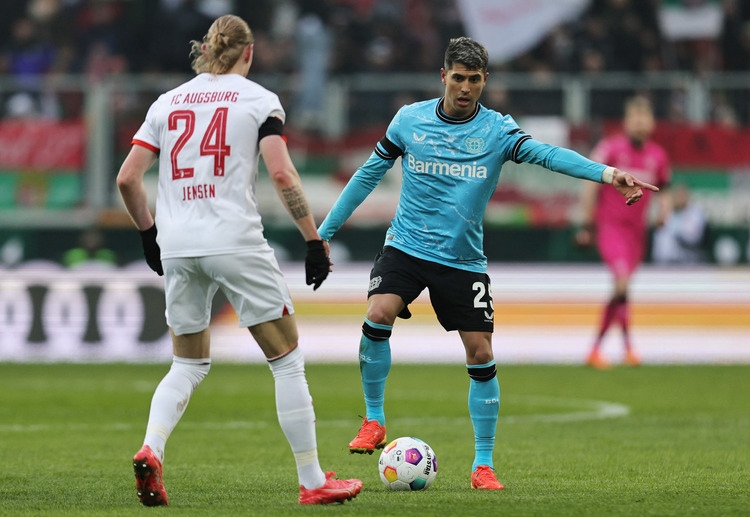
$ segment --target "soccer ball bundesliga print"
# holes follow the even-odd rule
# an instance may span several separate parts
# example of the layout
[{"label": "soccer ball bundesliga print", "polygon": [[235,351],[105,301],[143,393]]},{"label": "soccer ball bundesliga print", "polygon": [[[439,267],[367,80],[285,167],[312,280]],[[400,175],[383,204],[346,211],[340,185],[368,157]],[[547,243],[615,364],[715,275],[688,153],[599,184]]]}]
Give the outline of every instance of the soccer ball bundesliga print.
[{"label": "soccer ball bundesliga print", "polygon": [[400,437],[388,443],[384,448],[378,461],[380,478],[389,490],[422,490],[428,488],[435,480],[438,468],[436,455],[430,446],[422,440],[412,437]]}]

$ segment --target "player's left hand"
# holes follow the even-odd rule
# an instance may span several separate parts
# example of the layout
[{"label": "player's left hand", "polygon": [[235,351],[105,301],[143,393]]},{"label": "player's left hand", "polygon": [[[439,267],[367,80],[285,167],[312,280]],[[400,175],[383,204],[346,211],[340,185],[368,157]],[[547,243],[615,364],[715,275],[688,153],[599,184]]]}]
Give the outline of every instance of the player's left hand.
[{"label": "player's left hand", "polygon": [[326,279],[331,268],[331,264],[327,248],[323,240],[311,240],[306,242],[307,248],[305,261],[306,279],[306,285],[312,285],[315,291],[322,283]]},{"label": "player's left hand", "polygon": [[626,198],[626,204],[631,205],[639,201],[643,195],[643,189],[658,192],[660,188],[640,180],[631,174],[618,169],[614,169],[612,185]]},{"label": "player's left hand", "polygon": [[160,247],[157,242],[157,229],[155,224],[148,229],[140,232],[145,258],[149,267],[160,276],[164,275],[163,269],[160,256]]},{"label": "player's left hand", "polygon": [[576,245],[583,248],[591,246],[593,242],[594,238],[594,230],[593,225],[589,224],[581,226],[577,231],[574,236],[574,240]]}]

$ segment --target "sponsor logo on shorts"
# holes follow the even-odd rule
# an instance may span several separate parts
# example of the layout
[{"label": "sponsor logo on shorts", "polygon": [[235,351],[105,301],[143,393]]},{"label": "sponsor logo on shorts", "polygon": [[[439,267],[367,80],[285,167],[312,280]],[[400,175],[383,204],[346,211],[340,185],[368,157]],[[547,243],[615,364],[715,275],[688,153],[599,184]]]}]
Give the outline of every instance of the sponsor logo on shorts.
[{"label": "sponsor logo on shorts", "polygon": [[381,275],[376,277],[372,278],[369,285],[368,292],[378,288],[381,285],[382,279]]}]

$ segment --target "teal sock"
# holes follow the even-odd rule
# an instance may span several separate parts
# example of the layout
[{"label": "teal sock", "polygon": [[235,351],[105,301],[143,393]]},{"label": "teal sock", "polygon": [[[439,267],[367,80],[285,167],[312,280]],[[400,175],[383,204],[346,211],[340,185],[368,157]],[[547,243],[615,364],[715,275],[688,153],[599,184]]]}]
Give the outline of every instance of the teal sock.
[{"label": "teal sock", "polygon": [[474,430],[475,446],[475,456],[472,468],[472,472],[478,465],[486,465],[493,468],[493,455],[500,400],[500,389],[496,375],[495,360],[488,363],[479,365],[467,365],[470,378],[470,383],[468,399],[468,407]]},{"label": "teal sock", "polygon": [[371,420],[377,420],[381,425],[385,425],[384,398],[385,387],[391,364],[391,353],[389,339],[393,326],[374,323],[365,318],[359,350],[359,362],[366,409],[366,419]]}]

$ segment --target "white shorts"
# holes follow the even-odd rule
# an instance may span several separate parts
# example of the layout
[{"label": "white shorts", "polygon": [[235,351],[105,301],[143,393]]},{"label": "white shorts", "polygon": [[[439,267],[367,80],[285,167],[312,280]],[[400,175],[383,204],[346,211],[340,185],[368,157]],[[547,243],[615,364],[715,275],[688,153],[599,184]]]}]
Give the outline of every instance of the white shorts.
[{"label": "white shorts", "polygon": [[281,318],[285,314],[294,313],[289,291],[272,249],[269,247],[247,253],[218,255],[194,258],[171,258],[162,260],[165,279],[166,311],[167,323],[176,335],[195,333],[209,328],[212,302],[217,289],[221,289],[237,313],[240,327],[248,327]]}]

